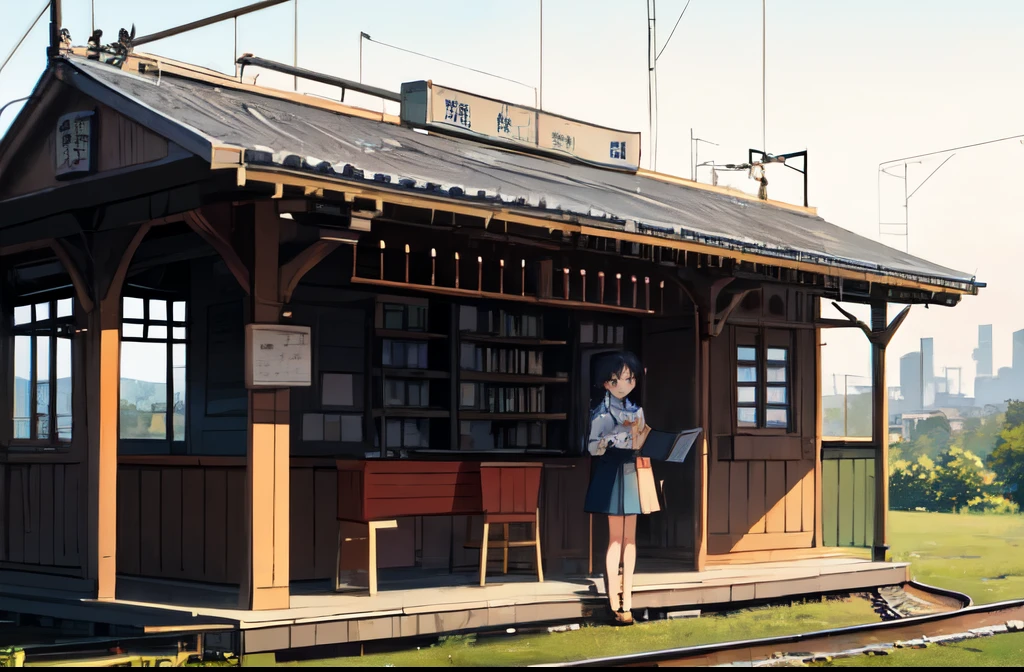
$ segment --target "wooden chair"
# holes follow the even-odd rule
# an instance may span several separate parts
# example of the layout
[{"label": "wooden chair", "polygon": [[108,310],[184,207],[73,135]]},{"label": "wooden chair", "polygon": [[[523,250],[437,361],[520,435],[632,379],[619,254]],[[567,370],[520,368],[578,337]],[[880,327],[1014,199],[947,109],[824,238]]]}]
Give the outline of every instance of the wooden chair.
[{"label": "wooden chair", "polygon": [[[542,556],[539,527],[539,500],[542,463],[511,462],[507,463],[485,463],[480,463],[481,500],[484,513],[483,532],[480,544],[480,585],[485,586],[488,549],[497,548],[503,549],[503,574],[507,574],[509,549],[520,547],[535,547],[538,581],[543,582]],[[533,523],[535,536],[532,540],[514,541],[509,540],[509,525],[515,523]],[[493,541],[489,539],[491,523],[503,525],[504,539]],[[479,547],[477,542],[467,542],[464,547],[471,548]]]}]

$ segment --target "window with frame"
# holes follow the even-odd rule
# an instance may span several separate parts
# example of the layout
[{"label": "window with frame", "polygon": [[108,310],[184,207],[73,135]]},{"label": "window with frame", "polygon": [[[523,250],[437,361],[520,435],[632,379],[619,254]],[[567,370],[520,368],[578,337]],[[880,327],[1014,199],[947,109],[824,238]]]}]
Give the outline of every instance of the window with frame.
[{"label": "window with frame", "polygon": [[55,298],[14,307],[13,432],[12,438],[17,442],[53,446],[70,443],[72,437],[73,421],[72,398],[73,394],[71,334],[74,330],[74,300],[70,298]]},{"label": "window with frame", "polygon": [[186,420],[186,377],[187,327],[186,302],[159,298],[130,297],[123,298],[121,360],[119,438],[124,439],[185,442]]},{"label": "window with frame", "polygon": [[736,370],[736,424],[739,429],[768,429],[788,431],[792,425],[791,362],[792,350],[788,333],[773,331],[766,335],[744,330],[737,332],[737,344],[735,352]]}]

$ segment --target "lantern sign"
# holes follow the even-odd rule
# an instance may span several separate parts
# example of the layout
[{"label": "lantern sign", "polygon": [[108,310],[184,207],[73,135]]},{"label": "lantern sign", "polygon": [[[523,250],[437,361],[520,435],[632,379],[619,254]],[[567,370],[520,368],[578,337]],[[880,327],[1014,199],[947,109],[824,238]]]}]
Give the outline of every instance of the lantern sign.
[{"label": "lantern sign", "polygon": [[81,175],[87,175],[93,172],[93,146],[95,115],[94,111],[80,111],[61,116],[58,121],[55,138],[56,156],[56,165],[55,174],[58,179],[66,179]]}]

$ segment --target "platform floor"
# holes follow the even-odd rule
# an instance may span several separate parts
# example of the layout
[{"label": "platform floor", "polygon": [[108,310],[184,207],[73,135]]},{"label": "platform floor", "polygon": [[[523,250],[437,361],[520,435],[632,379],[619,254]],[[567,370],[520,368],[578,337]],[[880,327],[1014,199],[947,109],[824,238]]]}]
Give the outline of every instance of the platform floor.
[{"label": "platform floor", "polygon": [[[258,611],[238,609],[238,590],[233,588],[119,576],[116,601],[75,600],[71,602],[0,584],[0,598],[8,609],[66,617],[142,627],[150,633],[189,629],[242,630],[242,652],[249,653],[387,638],[435,634],[585,618],[604,606],[604,582],[602,576],[549,576],[542,584],[530,573],[489,574],[487,586],[479,587],[477,573],[426,575],[406,570],[382,571],[378,594],[371,598],[365,589],[334,593],[327,581],[293,583],[289,609]],[[711,566],[703,572],[677,571],[678,561],[652,559],[639,561],[634,581],[633,609],[684,609],[837,591],[854,591],[901,584],[909,580],[907,563],[878,563],[857,557],[835,556],[796,560]]]}]

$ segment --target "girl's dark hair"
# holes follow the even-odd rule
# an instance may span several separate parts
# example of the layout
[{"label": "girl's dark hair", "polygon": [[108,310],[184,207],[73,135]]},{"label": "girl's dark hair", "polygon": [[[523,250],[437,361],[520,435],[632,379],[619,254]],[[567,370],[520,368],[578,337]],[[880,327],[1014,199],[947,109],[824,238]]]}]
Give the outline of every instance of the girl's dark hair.
[{"label": "girl's dark hair", "polygon": [[591,368],[591,379],[592,383],[591,396],[591,409],[603,400],[605,394],[604,383],[621,373],[624,368],[628,368],[637,379],[637,385],[634,391],[640,391],[640,379],[643,374],[643,367],[638,357],[630,351],[616,351],[603,354],[595,358]]}]

